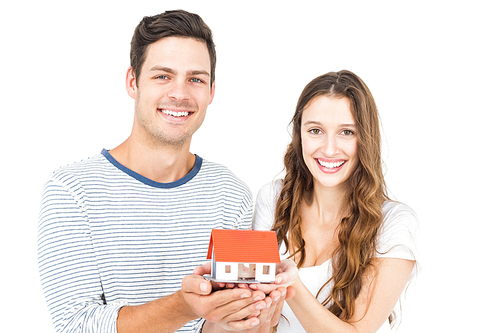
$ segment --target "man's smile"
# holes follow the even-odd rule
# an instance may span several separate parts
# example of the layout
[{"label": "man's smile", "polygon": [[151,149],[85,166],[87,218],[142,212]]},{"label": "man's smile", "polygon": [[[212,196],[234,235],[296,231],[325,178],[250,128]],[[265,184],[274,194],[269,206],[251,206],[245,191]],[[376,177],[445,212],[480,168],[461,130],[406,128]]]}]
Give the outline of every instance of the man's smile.
[{"label": "man's smile", "polygon": [[175,117],[184,117],[188,116],[188,115],[193,112],[183,111],[173,111],[165,109],[157,109],[164,114],[169,115]]}]

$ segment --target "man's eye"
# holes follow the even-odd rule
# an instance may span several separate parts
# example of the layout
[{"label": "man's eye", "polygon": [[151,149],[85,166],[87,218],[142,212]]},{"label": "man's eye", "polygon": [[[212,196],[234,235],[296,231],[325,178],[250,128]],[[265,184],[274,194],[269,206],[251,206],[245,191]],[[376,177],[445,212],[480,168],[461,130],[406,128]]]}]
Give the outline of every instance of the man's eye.
[{"label": "man's eye", "polygon": [[190,81],[198,83],[204,82],[200,79],[198,78],[194,78]]},{"label": "man's eye", "polygon": [[162,79],[163,80],[169,78],[165,75],[161,75],[157,76],[158,79]]}]

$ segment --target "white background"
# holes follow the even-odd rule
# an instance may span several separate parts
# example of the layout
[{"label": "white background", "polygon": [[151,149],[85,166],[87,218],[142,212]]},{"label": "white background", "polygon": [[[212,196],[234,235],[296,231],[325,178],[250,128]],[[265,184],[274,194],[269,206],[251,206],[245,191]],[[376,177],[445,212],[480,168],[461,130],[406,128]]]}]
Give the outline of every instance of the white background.
[{"label": "white background", "polygon": [[498,186],[498,129],[500,65],[499,40],[500,26],[494,1],[296,1],[226,1],[100,1],[19,1],[0,5],[1,63],[1,195],[2,226],[0,235],[2,305],[0,328],[2,332],[52,332],[52,326],[39,283],[36,256],[37,219],[42,186],[53,169],[117,146],[130,134],[134,101],[126,95],[124,79],[129,60],[129,43],[135,27],[143,16],[157,14],[165,10],[181,8],[200,14],[213,31],[217,50],[216,93],[203,127],[194,135],[192,151],[203,157],[226,165],[248,184],[255,196],[259,188],[279,175],[284,151],[289,139],[287,128],[300,92],[311,79],[328,71],[348,69],[359,75],[371,89],[379,108],[383,125],[386,178],[392,196],[417,210],[421,223],[421,259],[424,268],[416,284],[410,285],[399,332],[449,332],[460,331],[489,332],[497,330],[499,289],[498,284]]}]

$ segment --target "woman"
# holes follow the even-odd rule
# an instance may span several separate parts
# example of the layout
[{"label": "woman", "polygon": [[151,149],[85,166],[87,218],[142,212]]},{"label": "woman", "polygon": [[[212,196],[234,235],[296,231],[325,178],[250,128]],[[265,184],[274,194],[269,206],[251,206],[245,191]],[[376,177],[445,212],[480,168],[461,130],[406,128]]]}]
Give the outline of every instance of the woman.
[{"label": "woman", "polygon": [[308,84],[300,96],[292,122],[293,135],[284,158],[286,174],[283,180],[275,181],[263,187],[257,196],[253,228],[258,230],[271,229],[277,232],[283,256],[294,260],[299,269],[299,276],[292,285],[296,295],[286,302],[277,332],[383,332],[390,329],[391,313],[405,287],[416,271],[416,250],[414,237],[417,221],[413,211],[405,205],[389,200],[383,178],[378,113],[373,97],[364,82],[352,72],[344,70],[319,76]]}]

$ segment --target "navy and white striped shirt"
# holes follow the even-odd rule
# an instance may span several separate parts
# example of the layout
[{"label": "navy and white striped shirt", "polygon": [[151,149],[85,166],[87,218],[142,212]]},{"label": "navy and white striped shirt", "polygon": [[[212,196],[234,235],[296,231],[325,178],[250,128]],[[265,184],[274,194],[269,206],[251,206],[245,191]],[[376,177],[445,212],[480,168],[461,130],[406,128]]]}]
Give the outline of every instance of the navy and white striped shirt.
[{"label": "navy and white striped shirt", "polygon": [[[61,168],[53,173],[44,188],[39,219],[38,244],[39,267],[43,290],[57,332],[116,332],[116,320],[119,309],[124,305],[138,305],[173,293],[181,288],[182,277],[191,273],[195,267],[205,262],[211,229],[216,228],[248,229],[251,225],[252,209],[252,198],[248,187],[223,166],[204,160],[197,156],[195,166],[185,177],[172,183],[158,183],[144,177],[118,163],[107,151],[103,150],[100,154],[86,160]],[[177,332],[194,332],[199,320],[194,320]]]}]

